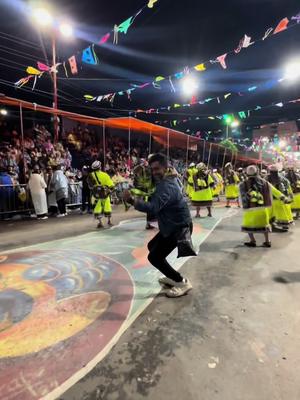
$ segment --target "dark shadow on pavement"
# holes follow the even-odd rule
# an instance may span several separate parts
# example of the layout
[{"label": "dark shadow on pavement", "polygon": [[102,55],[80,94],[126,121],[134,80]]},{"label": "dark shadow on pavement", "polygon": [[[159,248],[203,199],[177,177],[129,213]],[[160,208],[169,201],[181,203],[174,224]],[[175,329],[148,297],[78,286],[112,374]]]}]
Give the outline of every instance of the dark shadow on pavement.
[{"label": "dark shadow on pavement", "polygon": [[278,283],[287,284],[300,282],[300,272],[290,272],[284,271],[278,274],[273,277],[273,280]]}]

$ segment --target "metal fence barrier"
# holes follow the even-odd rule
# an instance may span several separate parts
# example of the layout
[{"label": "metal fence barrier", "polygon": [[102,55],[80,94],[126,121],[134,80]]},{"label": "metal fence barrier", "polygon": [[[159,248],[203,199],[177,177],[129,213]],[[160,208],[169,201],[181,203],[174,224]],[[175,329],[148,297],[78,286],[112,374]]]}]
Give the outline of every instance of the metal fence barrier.
[{"label": "metal fence barrier", "polygon": [[5,219],[9,218],[17,214],[30,214],[34,211],[31,199],[29,190],[27,185],[0,185],[0,218]]},{"label": "metal fence barrier", "polygon": [[[30,191],[26,184],[19,184],[17,185],[0,185],[0,220],[12,218],[15,215],[30,215],[35,213],[33,205],[31,198]],[[69,194],[67,207],[73,208],[77,208],[81,206],[82,202],[82,188],[80,183],[70,183],[68,192]]]}]

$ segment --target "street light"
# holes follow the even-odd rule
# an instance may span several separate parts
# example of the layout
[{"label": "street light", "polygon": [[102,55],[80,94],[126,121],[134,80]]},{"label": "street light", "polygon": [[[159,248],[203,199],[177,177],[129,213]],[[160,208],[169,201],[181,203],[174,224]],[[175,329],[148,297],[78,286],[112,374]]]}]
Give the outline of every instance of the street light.
[{"label": "street light", "polygon": [[231,128],[236,128],[240,126],[240,122],[237,120],[235,120],[230,124]]},{"label": "street light", "polygon": [[67,38],[71,38],[73,35],[73,26],[66,22],[64,22],[60,24],[59,29],[62,35]]},{"label": "street light", "polygon": [[[73,34],[73,29],[71,25],[67,22],[63,22],[60,24],[55,24],[54,18],[48,9],[43,7],[32,8],[32,15],[34,20],[40,27],[45,28],[49,27],[51,31],[52,41],[52,62],[53,70],[52,68],[53,86],[53,107],[56,111],[58,108],[57,79],[56,60],[56,32],[59,30],[61,34],[65,37],[70,38]],[[57,141],[59,136],[58,127],[58,118],[56,114],[54,114],[54,131],[55,141]]]},{"label": "street light", "polygon": [[8,113],[6,109],[2,109],[1,108],[0,113],[2,116],[6,116]]},{"label": "street light", "polygon": [[290,80],[291,81],[295,81],[299,79],[300,77],[300,59],[294,59],[287,64],[285,68],[285,72],[284,79]]},{"label": "street light", "polygon": [[196,92],[198,88],[198,84],[197,80],[191,77],[187,77],[183,79],[182,84],[182,89],[185,95],[192,95]]},{"label": "street light", "polygon": [[234,128],[232,129],[239,127],[241,122],[235,119],[234,119],[233,115],[224,114],[224,119],[226,126],[226,139],[228,139],[229,135],[229,127]]},{"label": "street light", "polygon": [[32,15],[35,22],[42,27],[46,27],[52,25],[53,23],[53,18],[50,12],[45,8],[37,8],[32,10]]}]

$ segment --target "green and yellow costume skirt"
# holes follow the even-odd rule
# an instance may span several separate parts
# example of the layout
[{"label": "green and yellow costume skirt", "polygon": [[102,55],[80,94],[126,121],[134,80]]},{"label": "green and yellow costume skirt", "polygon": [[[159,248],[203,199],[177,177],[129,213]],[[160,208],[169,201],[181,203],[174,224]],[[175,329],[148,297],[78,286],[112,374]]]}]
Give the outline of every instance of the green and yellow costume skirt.
[{"label": "green and yellow costume skirt", "polygon": [[257,207],[244,210],[242,226],[242,231],[250,233],[260,233],[269,232],[271,229],[269,217],[269,209],[266,207]]},{"label": "green and yellow costume skirt", "polygon": [[291,202],[291,207],[292,211],[299,211],[300,213],[300,193],[295,193],[294,196],[292,204]]},{"label": "green and yellow costume skirt", "polygon": [[192,205],[198,207],[211,207],[213,198],[212,190],[209,186],[209,188],[203,189],[204,190],[193,191],[191,199],[192,201]]},{"label": "green and yellow costume skirt", "polygon": [[237,200],[239,197],[239,188],[237,184],[230,184],[225,186],[225,195],[227,200]]},{"label": "green and yellow costume skirt", "polygon": [[277,199],[273,199],[272,207],[269,210],[270,216],[269,214],[270,221],[278,223],[280,225],[285,225],[289,224],[293,222],[293,217],[291,207],[291,206],[292,205],[283,203],[281,200]]}]

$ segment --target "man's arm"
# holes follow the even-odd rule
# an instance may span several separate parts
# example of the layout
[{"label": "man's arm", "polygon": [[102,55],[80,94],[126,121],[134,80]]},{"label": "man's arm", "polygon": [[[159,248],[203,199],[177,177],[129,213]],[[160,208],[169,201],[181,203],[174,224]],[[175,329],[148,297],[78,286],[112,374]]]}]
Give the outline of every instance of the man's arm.
[{"label": "man's arm", "polygon": [[125,196],[125,200],[129,203],[133,205],[135,209],[141,212],[148,213],[150,213],[154,215],[157,215],[159,211],[167,205],[170,200],[171,196],[170,192],[167,190],[162,191],[158,190],[156,190],[154,194],[151,196],[151,200],[148,202],[139,199],[135,200],[129,196]]},{"label": "man's arm", "polygon": [[150,213],[154,215],[157,215],[159,211],[165,207],[168,203],[170,199],[170,195],[169,193],[165,193],[161,194],[154,193],[154,194],[149,202],[145,202],[142,200],[138,200],[134,201],[134,208],[139,211],[147,213]]}]

